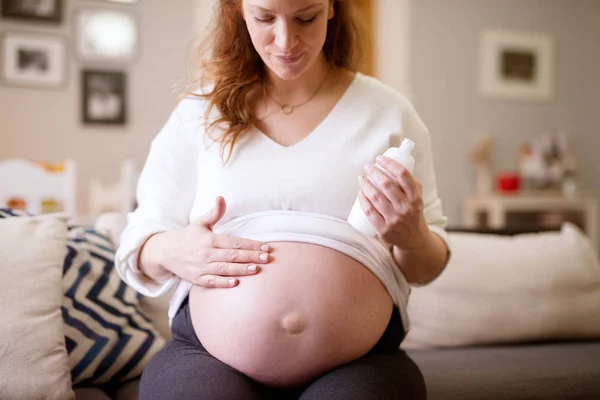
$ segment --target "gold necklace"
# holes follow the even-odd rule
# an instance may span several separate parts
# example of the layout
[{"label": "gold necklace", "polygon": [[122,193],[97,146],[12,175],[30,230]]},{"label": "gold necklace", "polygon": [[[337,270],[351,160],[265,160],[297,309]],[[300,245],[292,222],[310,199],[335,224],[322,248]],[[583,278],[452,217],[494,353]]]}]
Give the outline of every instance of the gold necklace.
[{"label": "gold necklace", "polygon": [[284,104],[279,102],[272,96],[268,93],[264,84],[263,85],[263,91],[266,99],[267,95],[273,102],[279,106],[281,111],[284,115],[288,115],[292,113],[294,109],[303,105],[307,103],[315,97],[322,87],[326,81],[329,75],[331,69],[329,66],[325,77],[319,85],[313,94],[305,101],[295,105]]}]

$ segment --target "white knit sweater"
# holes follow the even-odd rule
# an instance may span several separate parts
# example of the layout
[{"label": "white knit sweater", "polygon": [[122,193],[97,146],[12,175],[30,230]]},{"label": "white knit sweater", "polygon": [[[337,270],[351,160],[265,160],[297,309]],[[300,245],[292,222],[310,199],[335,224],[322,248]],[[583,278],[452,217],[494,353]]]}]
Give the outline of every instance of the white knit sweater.
[{"label": "white knit sweater", "polygon": [[374,163],[375,157],[407,137],[417,143],[413,152],[416,162],[413,175],[423,186],[424,213],[430,228],[448,243],[445,231],[446,222],[438,195],[433,165],[429,132],[409,101],[377,80],[358,73],[342,97],[320,125],[299,143],[286,147],[278,144],[255,128],[237,142],[229,162],[223,167],[219,145],[205,135],[205,118],[206,100],[189,97],[179,104],[153,142],[138,184],[138,208],[128,216],[128,224],[121,237],[121,243],[116,256],[116,269],[125,282],[145,296],[159,296],[178,284],[169,307],[169,321],[173,317],[188,294],[191,284],[174,278],[162,283],[144,280],[137,266],[139,249],[145,240],[154,233],[180,229],[213,207],[217,196],[223,196],[227,203],[226,215],[214,226],[214,231],[262,241],[294,241],[318,244],[332,248],[356,259],[367,267],[381,280],[401,312],[407,330],[406,304],[410,288],[386,245],[377,238],[367,238],[352,228],[346,221],[358,192],[357,176],[362,173],[364,163]]}]

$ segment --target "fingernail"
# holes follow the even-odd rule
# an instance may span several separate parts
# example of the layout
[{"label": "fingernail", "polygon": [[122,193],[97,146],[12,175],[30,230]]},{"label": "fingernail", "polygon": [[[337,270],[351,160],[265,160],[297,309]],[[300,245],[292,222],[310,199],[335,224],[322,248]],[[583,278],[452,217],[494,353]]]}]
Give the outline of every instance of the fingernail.
[{"label": "fingernail", "polygon": [[268,259],[268,254],[263,253],[259,255],[259,259],[262,261],[267,261]]},{"label": "fingernail", "polygon": [[382,156],[377,156],[376,159],[377,162],[381,162],[384,161],[384,160]]},{"label": "fingernail", "polygon": [[237,281],[235,279],[231,279],[227,282],[232,286],[235,285]]},{"label": "fingernail", "polygon": [[248,266],[248,271],[255,272],[257,270],[257,266],[253,264],[253,265]]},{"label": "fingernail", "polygon": [[270,246],[265,244],[261,245],[260,249],[263,251],[268,252],[270,248]]}]

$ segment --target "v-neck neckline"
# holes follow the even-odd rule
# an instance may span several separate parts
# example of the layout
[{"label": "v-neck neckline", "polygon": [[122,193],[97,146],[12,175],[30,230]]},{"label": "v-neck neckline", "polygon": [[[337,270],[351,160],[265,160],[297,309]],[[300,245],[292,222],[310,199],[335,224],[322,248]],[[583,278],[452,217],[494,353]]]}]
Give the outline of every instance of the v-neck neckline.
[{"label": "v-neck neckline", "polygon": [[335,119],[335,115],[339,113],[339,110],[343,108],[343,103],[347,101],[348,97],[350,97],[350,93],[356,85],[357,82],[360,78],[361,73],[357,71],[354,74],[351,81],[344,91],[341,97],[336,102],[330,110],[317,126],[299,141],[290,145],[286,146],[279,143],[274,140],[257,127],[255,125],[253,129],[257,132],[260,137],[265,139],[273,145],[278,148],[286,150],[291,150],[308,141],[312,137],[319,133],[319,131],[324,130],[327,124],[333,119]]}]

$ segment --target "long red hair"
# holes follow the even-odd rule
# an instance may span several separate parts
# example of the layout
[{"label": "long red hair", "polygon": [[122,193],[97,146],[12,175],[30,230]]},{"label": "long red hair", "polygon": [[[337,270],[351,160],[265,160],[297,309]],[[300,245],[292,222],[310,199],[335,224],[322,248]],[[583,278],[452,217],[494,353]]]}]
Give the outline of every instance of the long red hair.
[{"label": "long red hair", "polygon": [[[192,94],[209,100],[209,105],[206,112],[207,132],[218,126],[222,136],[216,139],[221,143],[221,155],[225,163],[230,159],[233,147],[238,139],[251,129],[255,120],[252,112],[253,108],[249,101],[249,95],[255,86],[260,84],[265,77],[265,66],[253,45],[243,17],[242,0],[219,0],[215,8],[210,33],[197,49],[197,60],[201,69],[201,77],[195,82],[204,88],[210,87],[208,92]],[[328,21],[327,35],[323,48],[325,58],[330,65],[355,71],[360,62],[359,26],[355,14],[353,0],[329,0],[334,2],[334,17]],[[209,122],[209,115],[216,106],[218,117]]]}]

